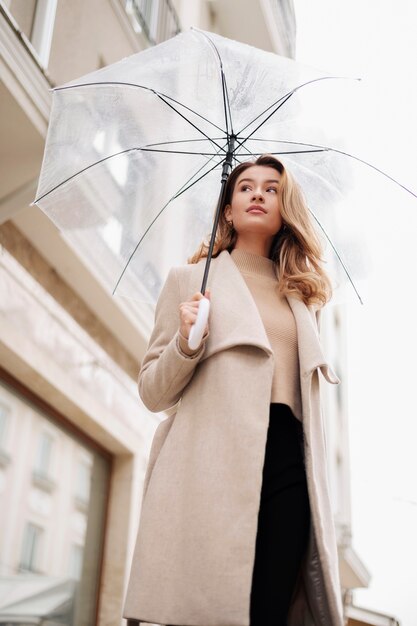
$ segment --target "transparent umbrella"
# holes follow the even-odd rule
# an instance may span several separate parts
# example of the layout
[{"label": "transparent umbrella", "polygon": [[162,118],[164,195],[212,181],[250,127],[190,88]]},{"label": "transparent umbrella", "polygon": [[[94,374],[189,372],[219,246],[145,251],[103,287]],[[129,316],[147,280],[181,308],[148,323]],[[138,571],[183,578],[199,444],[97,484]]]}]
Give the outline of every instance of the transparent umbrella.
[{"label": "transparent umbrella", "polygon": [[[375,175],[391,185],[398,182],[352,152],[353,134],[347,132],[348,113],[355,101],[355,80],[333,77],[294,61],[207,32],[192,29],[161,44],[54,89],[51,117],[35,203],[47,214],[94,269],[99,279],[114,293],[155,304],[170,267],[184,263],[205,237],[214,242],[222,194],[231,167],[265,152],[278,156],[299,182],[325,248],[329,269],[336,286],[349,282],[361,301],[355,282],[366,274],[366,252],[368,229],[359,236],[350,226],[362,221],[364,210],[372,211],[350,196],[355,178],[363,176],[364,167],[369,174],[368,185],[375,185]],[[206,321],[200,320],[200,332],[190,336],[190,346],[197,345]],[[201,292],[205,292],[212,250],[207,259]],[[398,183],[403,193],[414,193]]]}]

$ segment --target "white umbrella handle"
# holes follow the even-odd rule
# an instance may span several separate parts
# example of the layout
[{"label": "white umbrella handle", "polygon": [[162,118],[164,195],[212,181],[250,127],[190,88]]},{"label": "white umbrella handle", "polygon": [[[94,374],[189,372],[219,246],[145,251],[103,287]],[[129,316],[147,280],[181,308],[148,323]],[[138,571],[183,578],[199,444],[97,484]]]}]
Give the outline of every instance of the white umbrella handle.
[{"label": "white umbrella handle", "polygon": [[191,350],[194,350],[198,348],[201,342],[207,324],[210,308],[210,300],[204,297],[199,301],[199,305],[196,322],[192,325],[189,336],[188,341],[188,345]]}]

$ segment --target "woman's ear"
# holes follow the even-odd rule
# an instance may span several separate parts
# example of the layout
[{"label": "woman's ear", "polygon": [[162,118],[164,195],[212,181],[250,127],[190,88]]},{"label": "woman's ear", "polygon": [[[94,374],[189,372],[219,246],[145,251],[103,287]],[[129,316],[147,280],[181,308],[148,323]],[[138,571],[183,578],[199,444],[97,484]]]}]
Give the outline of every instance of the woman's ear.
[{"label": "woman's ear", "polygon": [[230,221],[231,215],[231,207],[229,204],[225,206],[224,210],[224,214],[226,221]]}]

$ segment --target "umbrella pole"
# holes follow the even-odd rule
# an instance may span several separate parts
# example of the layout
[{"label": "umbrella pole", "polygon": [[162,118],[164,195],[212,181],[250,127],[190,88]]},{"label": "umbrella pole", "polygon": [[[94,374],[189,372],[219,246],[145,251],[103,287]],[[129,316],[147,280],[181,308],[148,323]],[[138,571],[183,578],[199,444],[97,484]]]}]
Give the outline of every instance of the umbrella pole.
[{"label": "umbrella pole", "polygon": [[236,137],[234,134],[229,136],[228,144],[228,148],[223,166],[221,180],[221,185],[215,216],[207,258],[200,292],[204,295],[208,278],[209,269],[211,261],[220,215],[220,210],[223,205],[227,181],[231,171],[233,162],[232,161]]},{"label": "umbrella pole", "polygon": [[[220,215],[220,211],[223,204],[226,189],[226,185],[232,166],[232,161],[236,136],[232,134],[228,139],[228,148],[222,170],[221,185],[210,242],[201,289],[201,294],[204,296],[207,282],[209,269]],[[194,350],[198,348],[202,339],[209,315],[210,307],[210,299],[203,297],[199,302],[199,307],[196,322],[191,326],[188,342],[189,348]]]}]

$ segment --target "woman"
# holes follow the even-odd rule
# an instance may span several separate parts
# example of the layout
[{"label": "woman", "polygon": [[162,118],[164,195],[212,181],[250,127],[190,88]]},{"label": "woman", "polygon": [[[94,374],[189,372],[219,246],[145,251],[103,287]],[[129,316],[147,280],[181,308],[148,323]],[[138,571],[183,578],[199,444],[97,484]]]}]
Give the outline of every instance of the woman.
[{"label": "woman", "polygon": [[150,411],[174,410],[158,427],[153,440],[144,486],[140,524],[123,616],[135,621],[186,626],[343,626],[335,532],[329,499],[318,370],[330,384],[340,382],[323,355],[318,334],[320,309],[331,296],[330,282],[320,265],[321,249],[300,191],[280,161],[267,155],[235,167],[228,180],[208,281],[211,309],[206,331],[198,350],[190,350],[186,342],[197,313],[208,242],[204,242],[186,266],[172,268],[157,303],[154,327],[139,375],[139,394]]}]

